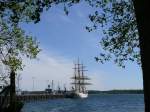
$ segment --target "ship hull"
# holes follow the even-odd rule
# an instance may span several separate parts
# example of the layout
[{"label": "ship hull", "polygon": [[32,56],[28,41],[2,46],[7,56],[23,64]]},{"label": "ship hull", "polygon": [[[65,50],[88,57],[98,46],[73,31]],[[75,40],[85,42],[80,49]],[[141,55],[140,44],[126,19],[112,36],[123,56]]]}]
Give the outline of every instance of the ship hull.
[{"label": "ship hull", "polygon": [[77,97],[82,98],[87,98],[88,97],[88,93],[76,93]]},{"label": "ship hull", "polygon": [[88,93],[80,93],[82,92],[78,93],[80,92],[74,92],[76,93],[71,93],[66,95],[66,98],[87,98],[88,97]]}]

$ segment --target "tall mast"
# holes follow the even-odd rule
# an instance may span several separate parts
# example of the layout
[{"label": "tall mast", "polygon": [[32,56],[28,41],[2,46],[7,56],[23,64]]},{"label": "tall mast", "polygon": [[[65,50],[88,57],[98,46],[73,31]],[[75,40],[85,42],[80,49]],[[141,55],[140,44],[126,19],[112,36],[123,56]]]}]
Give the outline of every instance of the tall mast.
[{"label": "tall mast", "polygon": [[77,68],[75,63],[74,65],[75,66],[74,71],[74,79],[75,83],[74,81],[75,85],[75,92],[77,89],[77,79],[76,81],[77,75],[76,77],[77,73],[76,75],[77,71]]},{"label": "tall mast", "polygon": [[80,73],[80,69],[79,58],[78,59],[78,69],[77,67],[78,73],[78,87],[80,93],[81,87],[81,80]]},{"label": "tall mast", "polygon": [[73,65],[75,66],[74,69],[74,76],[71,78],[74,80],[72,84],[74,84],[75,89],[73,89],[77,92],[84,92],[82,93],[86,92],[86,90],[85,85],[89,85],[91,84],[84,81],[87,80],[91,80],[86,76],[84,75],[84,71],[88,71],[83,68],[86,67],[82,65],[84,64],[80,64],[79,59],[78,59],[77,63]]},{"label": "tall mast", "polygon": [[84,69],[83,71],[84,67],[82,63],[81,67],[82,77],[82,85],[83,83],[82,87],[82,91],[83,93],[85,88],[84,85]]}]

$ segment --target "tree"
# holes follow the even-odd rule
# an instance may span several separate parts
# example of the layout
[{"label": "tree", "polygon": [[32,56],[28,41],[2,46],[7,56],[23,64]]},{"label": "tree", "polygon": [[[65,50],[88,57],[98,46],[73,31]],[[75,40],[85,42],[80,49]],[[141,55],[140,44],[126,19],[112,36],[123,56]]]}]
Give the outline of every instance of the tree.
[{"label": "tree", "polygon": [[11,84],[10,93],[10,104],[13,112],[14,109],[15,111],[15,101],[16,103],[15,96],[15,92],[16,94],[15,87],[15,79],[16,73],[17,71],[22,69],[23,67],[22,61],[22,57],[25,56],[32,59],[32,58],[36,58],[36,55],[39,53],[40,49],[39,49],[37,41],[32,38],[32,36],[30,36],[26,35],[24,31],[19,28],[18,26],[14,26],[10,27],[5,24],[6,23],[0,22],[0,30],[1,28],[0,35],[0,60],[3,64],[4,65],[8,67],[10,76],[10,86]]},{"label": "tree", "polygon": [[[10,73],[9,78],[10,76],[10,110],[13,112],[15,112],[17,108],[16,107],[16,92],[15,81],[16,71],[21,70],[23,67],[22,60],[22,56],[25,56],[29,58],[36,58],[36,55],[39,53],[40,49],[39,50],[37,41],[32,38],[32,36],[30,36],[26,35],[24,31],[20,28],[18,24],[21,22],[31,22],[38,23],[36,22],[40,21],[40,14],[43,10],[43,8],[47,8],[48,9],[51,5],[53,3],[57,4],[58,1],[50,1],[46,0],[42,1],[38,0],[36,1],[28,0],[24,1],[14,0],[3,0],[1,1],[0,2],[0,49],[0,61],[1,63],[9,68]],[[4,78],[1,79],[4,80]]]},{"label": "tree", "polygon": [[131,0],[103,0],[99,1],[97,0],[93,2],[92,0],[88,0],[89,4],[93,7],[97,7],[101,10],[97,11],[97,9],[94,14],[88,16],[93,24],[93,26],[91,27],[86,27],[86,28],[89,32],[93,30],[96,30],[100,25],[104,27],[104,31],[105,37],[102,38],[101,42],[100,42],[103,47],[104,50],[109,51],[105,53],[100,53],[100,57],[95,57],[96,60],[102,62],[109,61],[110,59],[114,59],[114,62],[118,64],[120,66],[125,67],[125,61],[129,60],[131,61],[135,61],[139,64],[141,64],[143,73],[143,82],[144,96],[145,108],[145,112],[150,112],[150,86],[149,77],[150,55],[148,51],[149,51],[150,47],[149,42],[150,44],[149,32],[150,32],[149,28],[150,24],[150,17],[148,13],[147,12],[149,9],[149,4],[148,0]]},{"label": "tree", "polygon": [[149,2],[148,0],[138,1],[134,1],[136,0],[132,1],[134,2],[135,11],[137,20],[138,25],[137,23],[139,34],[140,51],[142,67],[143,75],[143,83],[144,91],[145,107],[145,112],[150,112],[150,90],[149,73],[150,59],[150,55],[148,51],[149,51],[150,47],[149,43],[150,43],[149,33],[150,31],[149,27],[150,25],[150,18],[148,13],[146,12],[149,11]]},{"label": "tree", "polygon": [[0,16],[3,20],[4,21],[8,23],[13,23],[18,24],[20,22],[32,22],[36,23],[40,21],[40,15],[44,10],[48,10],[51,7],[55,5],[61,4],[62,5],[63,5],[65,13],[68,14],[68,12],[67,7],[71,7],[73,5],[80,2],[78,1],[80,0],[61,0],[63,1],[59,0],[23,0],[25,1],[21,0],[3,0],[1,1],[0,2]]},{"label": "tree", "polygon": [[97,8],[94,14],[90,14],[89,17],[94,26],[90,27],[86,27],[86,28],[90,33],[90,31],[98,29],[100,27],[104,28],[103,29],[104,36],[100,42],[101,45],[105,51],[109,51],[108,52],[100,53],[100,56],[96,57],[97,61],[99,61],[103,63],[106,61],[110,61],[108,60],[113,59],[115,63],[122,67],[125,67],[125,61],[135,61],[139,64],[140,64],[139,43],[139,39],[136,21],[133,4],[131,0],[127,0],[123,1],[119,0],[105,1],[101,0],[103,1],[97,1],[93,3],[92,0],[90,4],[92,7],[96,7],[101,9],[98,12]]},{"label": "tree", "polygon": [[[46,0],[39,0],[35,1],[29,0],[24,1],[16,0],[4,0],[0,1],[0,49],[0,61],[1,63],[9,68],[10,76],[9,74],[10,80],[10,107],[12,112],[16,112],[16,101],[15,94],[16,90],[15,85],[15,80],[16,72],[23,69],[22,58],[22,56],[25,56],[29,58],[36,58],[36,55],[39,53],[40,49],[39,49],[37,41],[32,38],[32,36],[26,35],[24,31],[19,27],[19,23],[22,22],[32,22],[36,23],[40,21],[40,15],[43,11],[44,9],[48,10],[53,4],[63,3],[67,3],[69,5],[73,4],[77,2],[77,0],[71,0],[62,1],[56,0],[52,1]],[[68,12],[64,4],[64,10],[67,14]],[[4,77],[1,79],[4,80]]]}]

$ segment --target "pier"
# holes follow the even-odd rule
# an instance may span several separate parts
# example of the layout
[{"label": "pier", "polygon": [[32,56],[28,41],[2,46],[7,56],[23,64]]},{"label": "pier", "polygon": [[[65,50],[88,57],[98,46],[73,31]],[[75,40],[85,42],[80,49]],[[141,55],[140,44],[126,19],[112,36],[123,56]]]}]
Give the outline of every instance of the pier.
[{"label": "pier", "polygon": [[[54,83],[53,85],[53,79],[52,81],[52,85],[51,87],[49,83],[48,86],[44,91],[21,91],[21,89],[17,89],[16,94],[16,100],[19,101],[23,102],[36,101],[45,100],[52,99],[56,99],[65,98],[67,93],[70,91],[67,91],[65,86],[64,85],[64,90],[60,90],[62,89],[58,86],[58,90],[54,90],[53,87]],[[0,95],[0,104],[9,104],[10,102],[10,93],[9,95],[10,90],[10,86],[8,86],[4,88]]]},{"label": "pier", "polygon": [[42,95],[38,94],[40,95],[21,95],[17,96],[17,100],[24,101],[34,101],[43,100],[52,99],[65,98],[65,95],[61,94],[54,95],[50,94],[40,94]]},{"label": "pier", "polygon": [[[65,94],[31,94],[29,95],[17,95],[16,97],[17,101],[27,102],[32,101],[46,100],[50,99],[54,99],[65,98]],[[5,99],[5,103],[8,103],[10,99],[10,98],[8,95]],[[0,98],[0,104],[3,100],[4,96],[1,95]]]}]

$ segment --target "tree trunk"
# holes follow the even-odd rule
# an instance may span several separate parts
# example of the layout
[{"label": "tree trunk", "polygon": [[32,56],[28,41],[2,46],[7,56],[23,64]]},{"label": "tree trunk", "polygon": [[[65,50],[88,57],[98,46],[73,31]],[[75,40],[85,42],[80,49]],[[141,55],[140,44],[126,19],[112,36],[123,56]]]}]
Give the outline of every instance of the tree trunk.
[{"label": "tree trunk", "polygon": [[15,73],[12,69],[11,71],[10,76],[10,106],[11,112],[15,112],[16,110],[16,93],[15,86],[16,88],[15,83]]},{"label": "tree trunk", "polygon": [[144,96],[145,108],[145,112],[150,112],[150,81],[149,77],[150,73],[150,51],[149,53],[150,49],[150,13],[149,15],[150,7],[149,0],[133,0],[135,11],[137,22],[137,23],[139,34],[140,49],[141,57],[142,69],[143,75],[143,82]]}]

